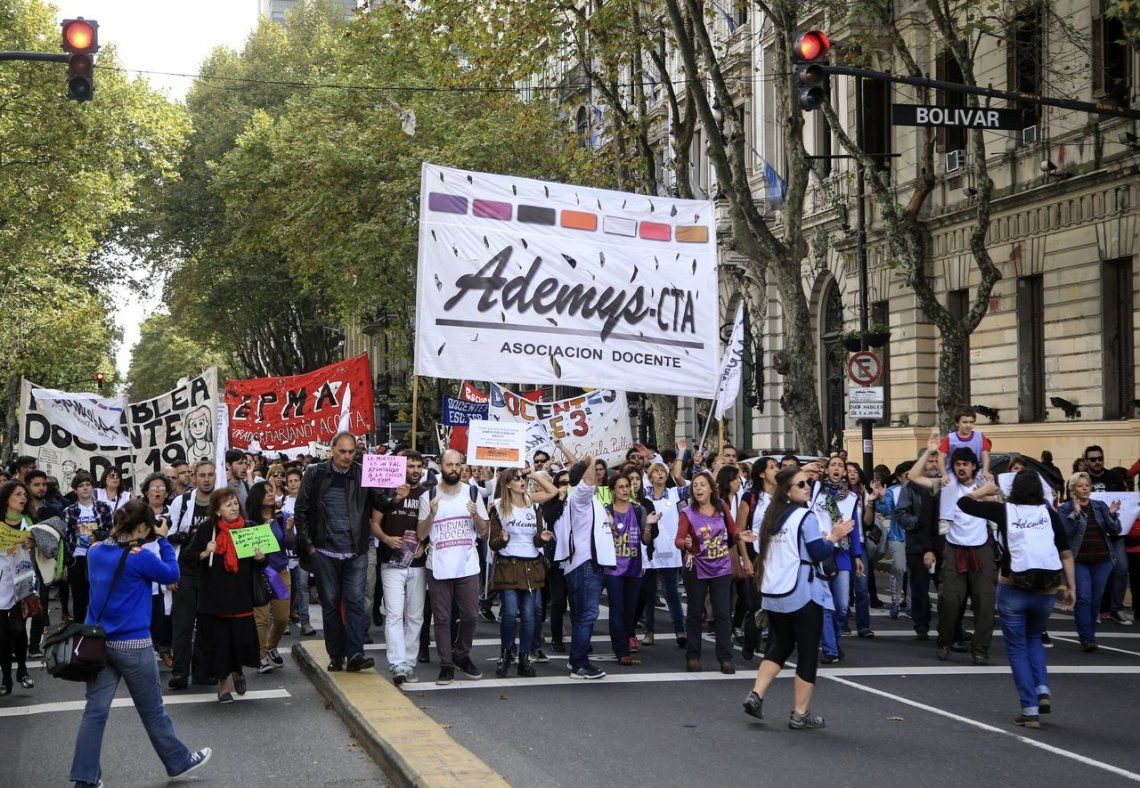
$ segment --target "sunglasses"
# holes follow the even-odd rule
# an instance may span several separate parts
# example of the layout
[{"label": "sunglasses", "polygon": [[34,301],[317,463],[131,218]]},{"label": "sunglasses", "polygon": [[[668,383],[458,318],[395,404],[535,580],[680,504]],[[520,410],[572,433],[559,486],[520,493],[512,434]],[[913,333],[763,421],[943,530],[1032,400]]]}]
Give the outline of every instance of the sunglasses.
[{"label": "sunglasses", "polygon": [[1096,457],[1091,456],[1087,457],[1087,462],[1099,462],[1101,463],[1105,461],[1103,456]]},{"label": "sunglasses", "polygon": [[801,488],[808,488],[809,484],[806,480],[802,480],[793,484],[794,487]]}]

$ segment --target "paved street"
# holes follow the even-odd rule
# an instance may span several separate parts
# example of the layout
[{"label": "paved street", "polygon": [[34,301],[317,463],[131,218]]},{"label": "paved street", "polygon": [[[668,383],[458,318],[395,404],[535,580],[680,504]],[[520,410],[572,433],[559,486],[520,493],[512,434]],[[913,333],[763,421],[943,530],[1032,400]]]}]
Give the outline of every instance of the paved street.
[{"label": "paved street", "polygon": [[[314,786],[388,785],[385,777],[307,680],[296,669],[287,651],[296,638],[286,638],[280,650],[286,660],[286,667],[264,676],[248,671],[249,692],[235,704],[221,707],[210,687],[196,687],[180,692],[165,691],[166,705],[180,736],[191,749],[209,745],[215,751],[210,763],[191,781],[195,784],[225,786],[309,785]],[[0,761],[3,765],[3,785],[30,787],[67,785],[70,761],[83,706],[83,685],[57,680],[37,668],[31,671],[37,686],[31,690],[15,689],[12,695],[0,700]],[[108,787],[165,785],[165,775],[122,684],[105,733],[102,762],[104,781]],[[163,686],[170,673],[162,669]]]},{"label": "paved street", "polygon": [[682,654],[669,639],[641,651],[642,666],[621,668],[612,661],[603,620],[594,631],[595,659],[610,675],[598,682],[573,681],[564,673],[565,655],[554,655],[535,680],[493,679],[497,626],[480,622],[475,652],[486,678],[435,687],[436,664],[419,667],[421,682],[408,690],[417,704],[514,785],[729,785],[792,784],[909,786],[961,783],[1028,785],[1037,780],[1080,785],[1120,785],[1140,780],[1140,735],[1135,728],[1134,700],[1140,693],[1140,631],[1114,625],[1102,627],[1100,654],[1088,655],[1079,652],[1070,616],[1055,615],[1056,647],[1048,651],[1055,711],[1039,731],[1025,731],[1010,724],[1019,709],[999,636],[995,640],[990,667],[970,666],[967,655],[952,654],[949,663],[935,661],[933,642],[915,642],[904,618],[892,623],[881,611],[873,611],[877,639],[844,639],[845,662],[821,670],[813,707],[828,719],[826,731],[794,733],[785,726],[791,703],[790,670],[769,691],[764,722],[753,721],[740,710],[758,662],[745,663],[738,653],[736,676],[716,672],[710,642],[705,652],[706,673],[685,673]]}]

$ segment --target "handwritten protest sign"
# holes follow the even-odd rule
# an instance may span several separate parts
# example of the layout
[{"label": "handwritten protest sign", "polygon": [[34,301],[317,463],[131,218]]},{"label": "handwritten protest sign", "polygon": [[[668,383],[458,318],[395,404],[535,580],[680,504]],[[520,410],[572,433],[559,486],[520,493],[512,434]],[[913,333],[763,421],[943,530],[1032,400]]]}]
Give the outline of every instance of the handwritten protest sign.
[{"label": "handwritten protest sign", "polygon": [[0,526],[0,551],[5,551],[22,544],[29,536],[28,532],[4,526]]},{"label": "handwritten protest sign", "polygon": [[400,455],[385,455],[365,454],[363,457],[362,486],[374,488],[397,488],[404,484],[406,480],[407,457]]},{"label": "handwritten protest sign", "polygon": [[1114,501],[1119,501],[1121,505],[1118,514],[1124,534],[1128,533],[1140,515],[1140,493],[1132,492],[1092,492],[1090,496],[1093,500],[1098,500],[1111,507]]},{"label": "handwritten protest sign", "polygon": [[524,421],[514,423],[472,419],[468,426],[468,460],[471,464],[494,467],[523,467],[527,437],[527,425]]},{"label": "handwritten protest sign", "polygon": [[280,547],[269,525],[260,525],[231,530],[229,533],[235,548],[235,552],[238,558],[245,558],[252,557],[257,549],[264,554],[279,552]]}]

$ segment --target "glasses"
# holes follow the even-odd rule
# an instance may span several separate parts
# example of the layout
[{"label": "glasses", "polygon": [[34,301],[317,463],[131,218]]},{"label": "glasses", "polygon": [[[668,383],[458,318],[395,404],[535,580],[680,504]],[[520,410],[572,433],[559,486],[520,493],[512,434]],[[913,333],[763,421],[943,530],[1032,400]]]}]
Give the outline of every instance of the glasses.
[{"label": "glasses", "polygon": [[799,488],[805,488],[809,487],[809,483],[805,480],[800,481],[796,482],[792,486]]},{"label": "glasses", "polygon": [[1104,463],[1104,456],[1087,456],[1087,461],[1091,463],[1095,462],[1096,463]]}]

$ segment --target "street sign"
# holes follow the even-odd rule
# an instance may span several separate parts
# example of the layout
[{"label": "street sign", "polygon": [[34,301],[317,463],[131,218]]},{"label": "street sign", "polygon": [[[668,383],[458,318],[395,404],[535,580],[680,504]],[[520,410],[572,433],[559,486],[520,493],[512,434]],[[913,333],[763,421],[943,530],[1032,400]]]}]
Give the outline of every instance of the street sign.
[{"label": "street sign", "polygon": [[1021,110],[1013,109],[982,107],[947,107],[922,105],[891,104],[891,121],[893,125],[927,127],[943,126],[1006,130],[1021,130],[1026,124]]},{"label": "street sign", "polygon": [[861,351],[853,354],[848,361],[847,366],[849,379],[853,382],[862,386],[869,386],[877,382],[882,372],[882,363],[880,358],[874,353],[870,351]]},{"label": "street sign", "polygon": [[884,406],[884,391],[882,386],[868,386],[864,387],[853,387],[849,390],[848,411],[849,418],[856,419],[880,420],[883,416]]}]

